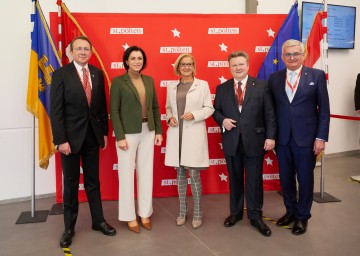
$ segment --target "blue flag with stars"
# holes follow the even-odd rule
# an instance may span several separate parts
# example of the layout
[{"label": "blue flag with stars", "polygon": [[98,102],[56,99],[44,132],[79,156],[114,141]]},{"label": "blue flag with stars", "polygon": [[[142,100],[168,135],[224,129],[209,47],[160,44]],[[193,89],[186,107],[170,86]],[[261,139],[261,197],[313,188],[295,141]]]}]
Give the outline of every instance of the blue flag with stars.
[{"label": "blue flag with stars", "polygon": [[286,40],[291,39],[300,40],[299,23],[298,9],[298,5],[297,0],[291,8],[289,13],[281,27],[271,46],[259,71],[256,78],[267,80],[270,74],[274,72],[285,68],[285,64],[283,62],[281,58],[282,50],[282,45]]}]

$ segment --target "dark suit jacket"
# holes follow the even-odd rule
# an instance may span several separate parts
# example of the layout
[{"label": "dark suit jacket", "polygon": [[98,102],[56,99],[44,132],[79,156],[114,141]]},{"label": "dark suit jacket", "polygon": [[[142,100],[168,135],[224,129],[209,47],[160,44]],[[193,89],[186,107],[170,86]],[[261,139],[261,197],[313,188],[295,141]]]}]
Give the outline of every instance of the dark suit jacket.
[{"label": "dark suit jacket", "polygon": [[[112,82],[110,93],[110,116],[112,121],[113,127],[117,141],[125,139],[125,134],[129,134],[140,133],[142,129],[142,108],[139,95],[136,88],[129,77],[128,73],[114,78]],[[146,99],[148,110],[148,126],[150,131],[155,130],[155,134],[162,134],[162,129],[160,113],[153,79],[149,76],[141,75],[144,83],[146,94]]]},{"label": "dark suit jacket", "polygon": [[58,69],[53,73],[52,79],[50,97],[50,114],[53,136],[53,144],[58,145],[69,141],[72,153],[77,153],[80,149],[83,143],[89,123],[90,122],[97,140],[100,146],[104,148],[104,136],[108,136],[108,117],[106,105],[106,100],[103,75],[101,70],[93,66],[88,65],[91,77],[92,87],[92,95],[90,107],[88,105],[85,92],[82,85],[80,78],[74,64],[72,63]]},{"label": "dark suit jacket", "polygon": [[355,110],[360,110],[360,72],[357,77],[355,90],[354,95],[355,106]]},{"label": "dark suit jacket", "polygon": [[318,138],[327,141],[328,139],[330,116],[329,100],[325,73],[321,70],[305,67],[302,68],[302,74],[299,81],[298,87],[292,102],[290,103],[286,94],[285,89],[286,69],[271,74],[268,81],[274,100],[277,116],[278,128],[277,145],[287,145],[292,134],[295,142],[298,146],[313,146],[315,139]]},{"label": "dark suit jacket", "polygon": [[222,132],[222,138],[223,150],[225,155],[234,156],[237,148],[241,131],[245,153],[249,156],[259,156],[265,153],[264,148],[263,150],[265,139],[275,139],[276,131],[276,121],[273,103],[266,81],[260,80],[249,76],[248,78],[244,101],[241,113],[239,111],[234,89],[234,80],[233,78],[216,87],[216,95],[214,103],[215,113],[214,111],[213,118],[221,128],[224,118],[230,118],[237,121],[236,127],[229,131]]}]

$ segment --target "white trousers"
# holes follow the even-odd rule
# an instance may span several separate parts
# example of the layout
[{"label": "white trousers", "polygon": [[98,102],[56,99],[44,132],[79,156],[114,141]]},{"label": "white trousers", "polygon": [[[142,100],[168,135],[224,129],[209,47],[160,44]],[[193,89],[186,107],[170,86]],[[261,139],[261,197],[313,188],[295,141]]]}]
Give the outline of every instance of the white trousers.
[{"label": "white trousers", "polygon": [[153,213],[152,201],[153,183],[153,168],[154,146],[155,131],[149,131],[147,122],[142,124],[142,132],[135,134],[125,134],[125,137],[128,144],[128,150],[121,150],[116,146],[118,161],[119,193],[119,221],[131,221],[136,219],[134,192],[134,172],[136,168],[137,192],[137,202],[138,214],[140,217],[147,218]]}]

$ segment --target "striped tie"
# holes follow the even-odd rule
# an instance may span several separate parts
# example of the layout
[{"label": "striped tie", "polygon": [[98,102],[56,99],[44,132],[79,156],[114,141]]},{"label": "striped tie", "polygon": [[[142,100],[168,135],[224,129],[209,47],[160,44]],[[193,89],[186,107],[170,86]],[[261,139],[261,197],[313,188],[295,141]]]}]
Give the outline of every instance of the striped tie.
[{"label": "striped tie", "polygon": [[91,100],[91,88],[89,80],[88,72],[89,71],[85,68],[82,69],[83,73],[83,86],[87,99],[89,107],[90,106]]}]

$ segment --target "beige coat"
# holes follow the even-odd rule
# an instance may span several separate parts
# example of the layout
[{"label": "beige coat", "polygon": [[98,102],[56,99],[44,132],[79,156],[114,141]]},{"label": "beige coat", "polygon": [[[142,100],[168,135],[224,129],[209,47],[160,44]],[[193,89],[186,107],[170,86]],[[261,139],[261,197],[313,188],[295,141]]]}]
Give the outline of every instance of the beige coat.
[{"label": "beige coat", "polygon": [[[170,166],[179,167],[179,165],[190,167],[209,167],[209,160],[207,132],[205,120],[213,114],[214,110],[211,99],[211,95],[208,84],[205,80],[194,79],[194,82],[190,88],[186,96],[186,104],[184,113],[189,112],[193,113],[194,119],[190,121],[183,120],[183,128],[181,160],[179,164],[179,128],[168,126],[166,141],[166,146],[165,165]],[[176,95],[178,82],[175,82],[167,86],[166,116],[167,124],[171,117],[178,119]]]}]

